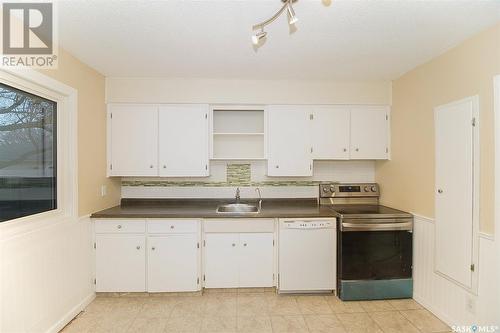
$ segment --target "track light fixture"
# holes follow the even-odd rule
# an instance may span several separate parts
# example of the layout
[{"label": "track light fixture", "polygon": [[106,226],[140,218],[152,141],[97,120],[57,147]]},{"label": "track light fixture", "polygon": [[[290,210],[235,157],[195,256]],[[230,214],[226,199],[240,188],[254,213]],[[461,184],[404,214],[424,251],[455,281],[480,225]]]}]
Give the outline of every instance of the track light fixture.
[{"label": "track light fixture", "polygon": [[267,33],[264,31],[264,27],[270,24],[276,20],[286,9],[287,13],[289,26],[294,24],[299,20],[296,16],[293,8],[292,3],[298,0],[281,0],[284,4],[271,18],[253,26],[252,29],[261,31],[252,36],[252,43],[257,46],[261,40],[266,37]]},{"label": "track light fixture", "polygon": [[268,33],[263,30],[261,30],[261,31],[252,36],[252,42],[254,45],[258,45],[260,41],[261,40],[265,38],[267,34]]}]

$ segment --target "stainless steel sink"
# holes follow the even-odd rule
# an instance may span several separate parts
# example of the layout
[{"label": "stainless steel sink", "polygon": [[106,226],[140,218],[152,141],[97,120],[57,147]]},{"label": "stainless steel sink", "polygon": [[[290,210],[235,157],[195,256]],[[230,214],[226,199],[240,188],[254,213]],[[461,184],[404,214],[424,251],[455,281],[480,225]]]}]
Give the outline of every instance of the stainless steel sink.
[{"label": "stainless steel sink", "polygon": [[221,205],[217,207],[216,212],[221,214],[225,213],[230,214],[228,213],[235,214],[255,214],[260,212],[260,211],[259,207],[254,205],[242,203],[232,203],[234,204],[229,204]]}]

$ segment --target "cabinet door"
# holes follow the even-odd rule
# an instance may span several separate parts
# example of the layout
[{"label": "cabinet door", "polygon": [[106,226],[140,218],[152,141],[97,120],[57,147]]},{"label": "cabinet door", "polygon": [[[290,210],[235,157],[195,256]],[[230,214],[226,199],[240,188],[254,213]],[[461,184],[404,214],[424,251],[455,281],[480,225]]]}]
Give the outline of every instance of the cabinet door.
[{"label": "cabinet door", "polygon": [[173,235],[148,237],[148,292],[171,292],[194,291],[199,290],[198,257],[198,245],[197,234],[177,234]]},{"label": "cabinet door", "polygon": [[109,109],[110,133],[108,138],[110,141],[109,145],[110,157],[109,174],[112,176],[154,176],[158,175],[157,155],[158,153],[158,110],[156,106],[136,105],[112,105]]},{"label": "cabinet door", "polygon": [[96,292],[145,292],[145,239],[144,235],[128,235],[98,234],[96,237]]},{"label": "cabinet door", "polygon": [[268,127],[267,131],[268,143],[268,176],[312,176],[312,162],[310,132],[310,113],[311,108],[301,106],[273,105],[268,107]]},{"label": "cabinet door", "polygon": [[227,233],[211,233],[205,235],[205,274],[205,288],[234,288],[238,287],[239,281],[239,275],[238,271],[239,263],[238,254],[239,234]]},{"label": "cabinet door", "polygon": [[159,107],[159,172],[160,176],[182,177],[197,176],[208,176],[209,154],[208,121],[208,105],[164,105]]},{"label": "cabinet door", "polygon": [[350,111],[348,107],[318,106],[312,111],[311,134],[313,151],[312,155],[314,159],[349,159],[350,127]]},{"label": "cabinet door", "polygon": [[273,287],[274,262],[273,239],[273,233],[240,233],[239,254],[239,287]]},{"label": "cabinet door", "polygon": [[388,123],[388,107],[356,107],[351,109],[351,144],[350,155],[351,159],[388,159],[388,132],[389,128]]}]

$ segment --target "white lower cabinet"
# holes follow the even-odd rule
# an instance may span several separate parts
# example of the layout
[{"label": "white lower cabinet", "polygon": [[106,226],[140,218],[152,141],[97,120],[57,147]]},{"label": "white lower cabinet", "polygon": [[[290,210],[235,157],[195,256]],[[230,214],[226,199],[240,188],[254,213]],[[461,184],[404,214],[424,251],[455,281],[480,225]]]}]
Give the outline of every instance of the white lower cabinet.
[{"label": "white lower cabinet", "polygon": [[98,234],[96,237],[96,292],[143,292],[146,290],[145,277],[145,265],[146,261],[145,254],[145,239],[144,235],[117,234]]},{"label": "white lower cabinet", "polygon": [[205,236],[205,271],[204,276],[206,288],[226,288],[249,287],[272,287],[274,283],[274,256],[273,233],[207,233]]},{"label": "white lower cabinet", "polygon": [[199,289],[198,238],[198,234],[171,234],[173,235],[149,236],[147,240],[148,248],[148,263],[147,288],[149,292],[168,292],[195,291]]},{"label": "white lower cabinet", "polygon": [[200,276],[200,222],[196,220],[169,219],[161,220],[96,220],[96,228],[95,245],[96,253],[96,292],[169,292],[196,291],[201,289]]}]

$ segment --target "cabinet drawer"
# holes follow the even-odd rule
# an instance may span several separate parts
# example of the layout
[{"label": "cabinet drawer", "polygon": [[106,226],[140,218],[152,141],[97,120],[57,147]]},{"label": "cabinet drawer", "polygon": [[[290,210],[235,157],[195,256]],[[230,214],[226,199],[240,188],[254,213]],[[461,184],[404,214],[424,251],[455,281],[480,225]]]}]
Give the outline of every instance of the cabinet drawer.
[{"label": "cabinet drawer", "polygon": [[148,233],[152,234],[179,233],[198,233],[198,220],[173,220],[167,219],[169,220],[148,220],[147,225],[148,223]]},{"label": "cabinet drawer", "polygon": [[145,220],[122,220],[115,219],[111,220],[96,220],[95,225],[95,232],[98,233],[144,233],[146,228],[145,224]]}]

